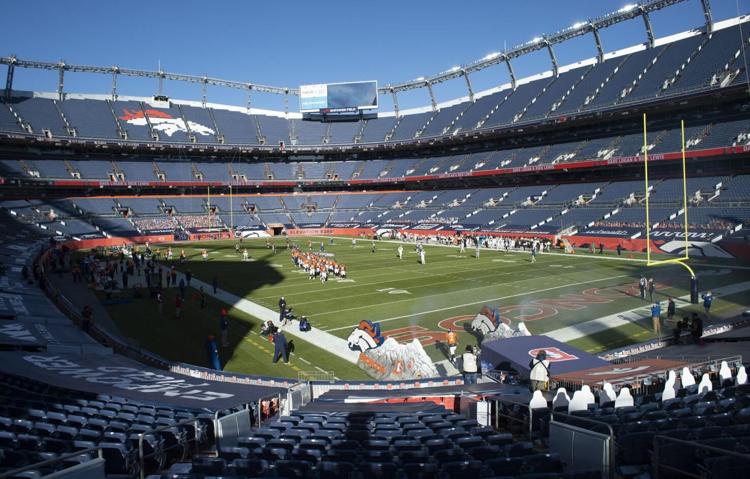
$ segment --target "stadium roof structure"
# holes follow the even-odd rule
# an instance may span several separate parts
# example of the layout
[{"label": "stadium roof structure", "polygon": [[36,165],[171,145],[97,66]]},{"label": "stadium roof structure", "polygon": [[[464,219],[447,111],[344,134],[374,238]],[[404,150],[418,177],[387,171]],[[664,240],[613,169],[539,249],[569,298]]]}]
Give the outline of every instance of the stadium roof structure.
[{"label": "stadium roof structure", "polygon": [[[685,1],[681,0],[651,0],[625,6],[614,12],[583,22],[578,22],[571,26],[549,35],[543,35],[505,51],[488,54],[483,58],[461,66],[455,66],[437,74],[397,83],[390,83],[377,89],[380,95],[392,94],[395,111],[399,111],[397,93],[405,91],[424,88],[429,92],[433,110],[437,107],[432,85],[463,77],[466,83],[469,100],[475,99],[470,74],[503,63],[507,66],[512,85],[515,89],[517,80],[511,60],[533,52],[546,49],[549,53],[553,74],[557,76],[559,67],[553,47],[568,40],[591,33],[596,47],[598,61],[603,61],[604,51],[599,30],[639,17],[643,19],[648,46],[653,46],[655,37],[649,14]],[[267,85],[246,81],[231,80],[170,72],[125,68],[118,66],[95,66],[72,64],[64,61],[48,62],[20,59],[14,56],[0,57],[0,64],[8,65],[4,93],[7,98],[11,95],[15,68],[24,68],[57,71],[59,75],[58,94],[62,97],[64,89],[64,77],[66,72],[75,72],[112,75],[112,96],[117,98],[117,80],[119,75],[157,79],[159,83],[159,95],[163,94],[163,80],[190,82],[203,85],[203,94],[205,103],[205,90],[208,85],[272,94],[299,96],[299,88]],[[705,20],[705,30],[710,33],[714,27],[709,0],[700,1]]]}]

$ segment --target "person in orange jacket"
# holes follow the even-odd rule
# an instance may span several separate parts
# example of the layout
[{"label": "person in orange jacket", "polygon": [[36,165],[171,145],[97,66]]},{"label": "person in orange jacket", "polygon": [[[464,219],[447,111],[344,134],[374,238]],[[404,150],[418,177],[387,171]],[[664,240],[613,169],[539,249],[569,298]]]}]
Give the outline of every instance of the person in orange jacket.
[{"label": "person in orange jacket", "polygon": [[450,328],[446,335],[446,343],[448,344],[450,359],[451,363],[455,361],[455,354],[458,344],[458,337],[456,333]]}]

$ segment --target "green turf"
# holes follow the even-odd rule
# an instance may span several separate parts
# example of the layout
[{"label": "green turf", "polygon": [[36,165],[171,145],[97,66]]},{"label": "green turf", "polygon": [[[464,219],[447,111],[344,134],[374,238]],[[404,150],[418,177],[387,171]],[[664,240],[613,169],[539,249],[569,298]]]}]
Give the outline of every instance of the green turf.
[{"label": "green turf", "polygon": [[[426,247],[427,265],[419,265],[413,245],[405,244],[403,261],[396,258],[396,243],[378,242],[375,254],[371,252],[370,241],[360,240],[354,249],[349,238],[337,238],[332,246],[327,238],[311,238],[315,252],[323,240],[325,250],[347,265],[349,281],[314,282],[293,266],[283,240],[276,238],[277,254],[266,248],[264,240],[246,240],[242,246],[248,248],[253,262],[242,262],[233,241],[174,244],[175,257],[183,247],[189,259],[185,264],[175,263],[179,269],[191,271],[195,277],[210,283],[215,276],[219,287],[276,311],[279,297],[283,295],[298,314],[307,315],[315,326],[343,338],[363,319],[381,322],[383,332],[396,331],[398,340],[410,340],[415,334],[427,344],[442,335],[452,317],[463,344],[476,342],[475,337],[460,328],[486,304],[509,308],[503,315],[514,323],[522,319],[534,335],[649,304],[637,296],[637,281],[641,273],[653,277],[659,285],[657,297],[663,300],[669,295],[687,295],[689,280],[686,270],[676,264],[647,268],[644,263],[619,259],[613,254],[538,255],[537,264],[531,264],[529,254],[483,250],[480,259],[473,258],[473,249],[459,255],[458,248]],[[186,325],[175,332],[173,319],[153,322],[150,315],[141,316],[146,307],[134,305],[109,308],[124,333],[140,339],[145,346],[169,358],[173,347],[191,350],[181,352],[180,360],[206,363],[202,340],[211,328],[216,328],[217,314],[186,316],[180,323]],[[247,331],[235,327],[237,348],[224,352],[228,360],[227,369],[258,374],[296,376],[296,372],[280,365],[270,366],[270,352],[260,352],[259,346],[240,339]],[[643,325],[633,323],[622,330],[615,329],[572,341],[577,345],[597,351],[647,339]],[[724,267],[718,260],[705,264],[694,262],[703,290],[750,279],[749,270]],[[298,353],[313,364],[335,372],[338,377],[362,378],[362,373],[353,366],[303,341],[295,339]],[[431,343],[425,349],[434,360],[445,359],[444,353]],[[239,321],[253,326],[253,319],[233,310]],[[201,259],[201,248],[210,250],[208,262]],[[300,247],[308,249],[308,238],[299,238]],[[151,327],[158,331],[160,338],[148,337]],[[256,331],[249,329],[249,337],[257,341]],[[744,299],[736,298],[732,301],[742,305]],[[211,311],[218,311],[218,305],[213,303]]]}]

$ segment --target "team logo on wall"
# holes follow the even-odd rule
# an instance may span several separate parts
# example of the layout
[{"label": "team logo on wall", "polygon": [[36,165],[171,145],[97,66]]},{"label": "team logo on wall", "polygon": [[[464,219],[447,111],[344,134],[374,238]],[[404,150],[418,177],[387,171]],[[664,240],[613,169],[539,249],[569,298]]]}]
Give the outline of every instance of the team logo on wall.
[{"label": "team logo on wall", "polygon": [[542,348],[537,348],[533,349],[528,352],[529,356],[536,357],[539,352],[544,351],[546,352],[546,359],[550,362],[561,362],[574,360],[578,360],[579,358],[572,354],[566,352],[556,347],[546,347]]},{"label": "team logo on wall", "polygon": [[[179,131],[187,133],[189,128],[190,132],[204,136],[211,136],[215,134],[214,130],[201,124],[191,121],[187,121],[187,126],[182,118],[176,118],[166,112],[153,109],[147,109],[145,111],[154,130],[164,133],[171,137],[175,133]],[[136,126],[147,126],[147,121],[143,111],[124,109],[123,114],[119,119],[129,124]]]}]

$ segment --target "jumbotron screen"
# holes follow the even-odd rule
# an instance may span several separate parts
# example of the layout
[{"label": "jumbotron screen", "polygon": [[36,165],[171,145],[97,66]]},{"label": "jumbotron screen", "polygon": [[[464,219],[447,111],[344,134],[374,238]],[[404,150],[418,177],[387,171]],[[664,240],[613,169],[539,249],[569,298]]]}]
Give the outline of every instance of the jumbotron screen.
[{"label": "jumbotron screen", "polygon": [[304,85],[300,86],[300,111],[304,113],[309,112],[344,112],[378,108],[377,81],[358,82]]}]

